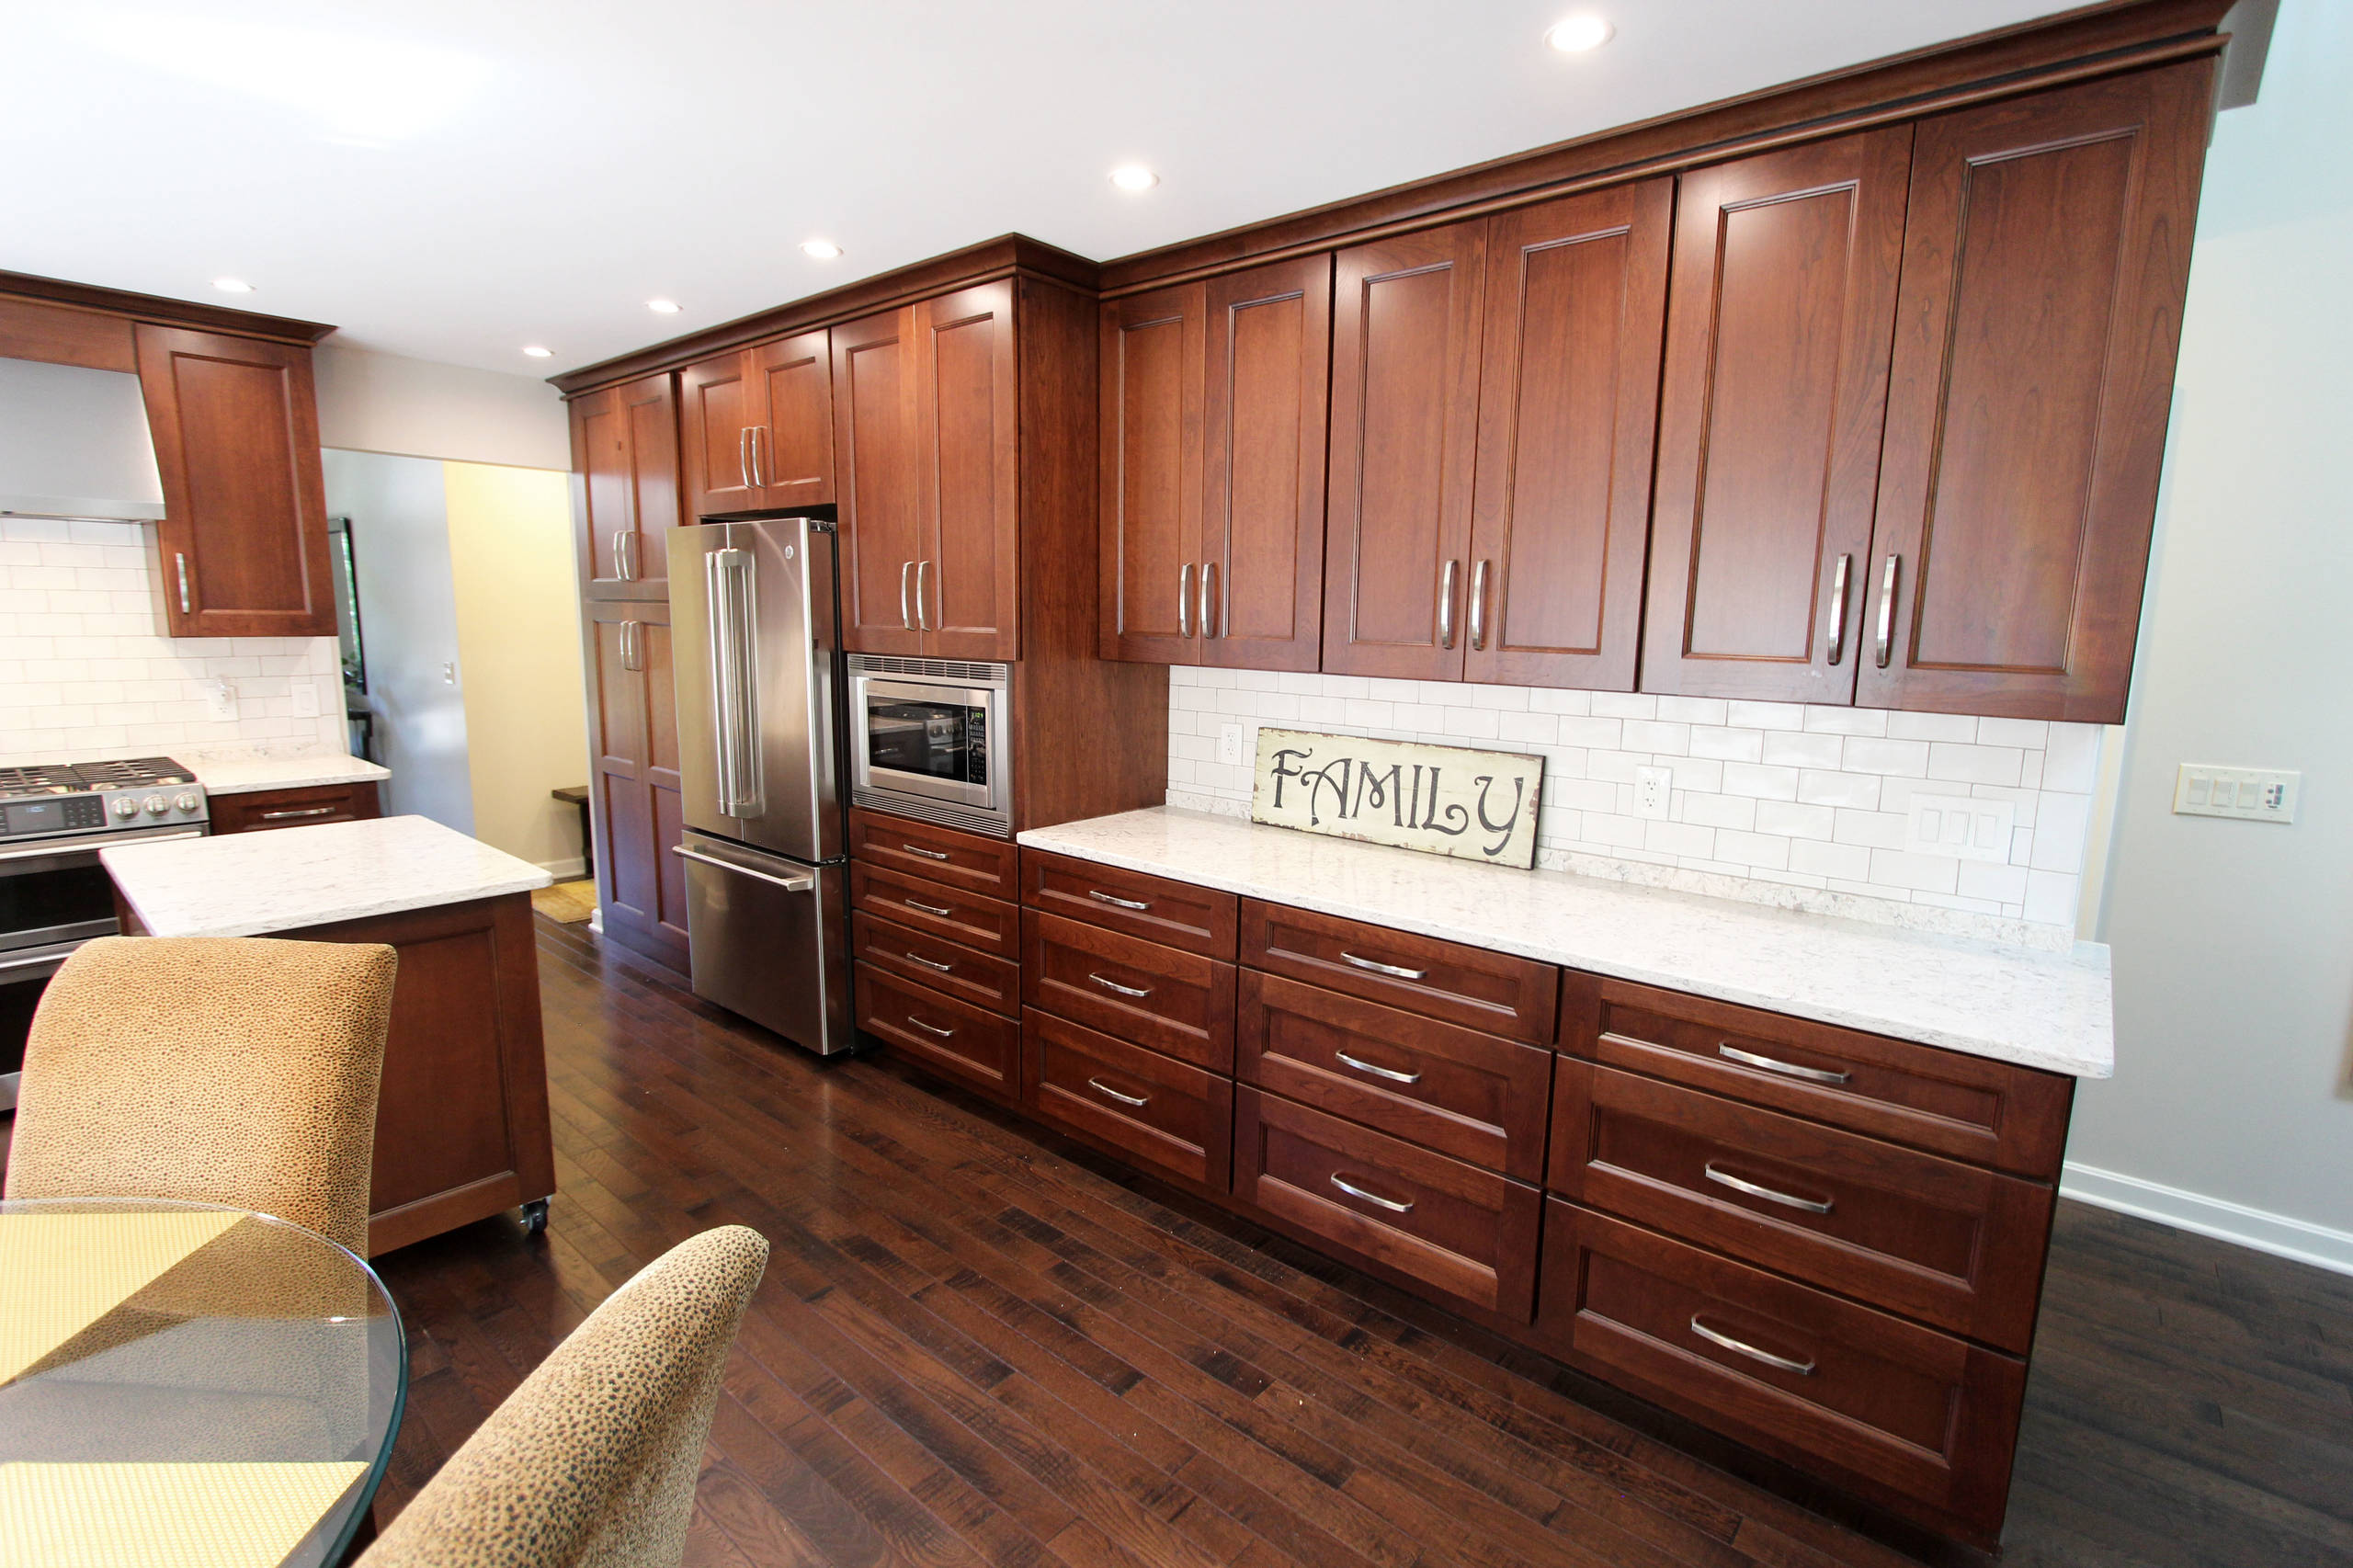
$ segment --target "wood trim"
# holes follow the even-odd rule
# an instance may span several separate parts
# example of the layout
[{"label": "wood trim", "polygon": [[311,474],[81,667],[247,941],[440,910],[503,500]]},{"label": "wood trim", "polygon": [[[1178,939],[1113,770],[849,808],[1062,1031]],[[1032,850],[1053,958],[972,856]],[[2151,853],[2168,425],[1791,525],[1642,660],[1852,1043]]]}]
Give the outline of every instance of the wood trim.
[{"label": "wood trim", "polygon": [[306,346],[314,344],[338,330],[335,325],[261,314],[218,306],[8,271],[0,271],[0,297],[9,296],[77,308],[149,324],[186,327]]},{"label": "wood trim", "polygon": [[525,1201],[520,1176],[509,1170],[371,1215],[369,1221],[369,1254],[371,1258],[519,1206]]},{"label": "wood trim", "polygon": [[0,357],[135,374],[137,363],[133,324],[122,317],[106,312],[28,299],[0,296]]}]

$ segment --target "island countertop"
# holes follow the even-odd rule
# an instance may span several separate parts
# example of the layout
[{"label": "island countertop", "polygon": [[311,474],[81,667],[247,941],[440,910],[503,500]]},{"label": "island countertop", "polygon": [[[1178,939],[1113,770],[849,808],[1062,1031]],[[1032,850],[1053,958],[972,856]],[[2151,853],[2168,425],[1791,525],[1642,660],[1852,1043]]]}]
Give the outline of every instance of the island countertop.
[{"label": "island countertop", "polygon": [[1555,871],[1510,869],[1161,806],[1020,833],[1022,846],[1631,981],[2081,1077],[2113,1074],[2112,990],[2106,947],[2079,943],[2073,954],[2041,952]]},{"label": "island countertop", "polygon": [[149,935],[158,937],[241,937],[279,932],[540,889],[554,880],[547,871],[421,816],[394,817],[106,847],[99,854],[105,870]]}]

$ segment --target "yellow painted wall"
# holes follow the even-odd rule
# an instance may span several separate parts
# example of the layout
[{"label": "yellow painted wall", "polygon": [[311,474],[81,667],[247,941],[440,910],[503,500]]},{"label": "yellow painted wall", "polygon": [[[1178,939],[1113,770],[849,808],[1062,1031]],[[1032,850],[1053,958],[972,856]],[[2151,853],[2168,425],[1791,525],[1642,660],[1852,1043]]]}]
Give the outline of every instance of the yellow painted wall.
[{"label": "yellow painted wall", "polygon": [[582,856],[576,808],[550,799],[551,789],[583,784],[589,778],[576,578],[567,475],[538,470],[447,461],[443,466],[476,838],[526,860],[558,869]]}]

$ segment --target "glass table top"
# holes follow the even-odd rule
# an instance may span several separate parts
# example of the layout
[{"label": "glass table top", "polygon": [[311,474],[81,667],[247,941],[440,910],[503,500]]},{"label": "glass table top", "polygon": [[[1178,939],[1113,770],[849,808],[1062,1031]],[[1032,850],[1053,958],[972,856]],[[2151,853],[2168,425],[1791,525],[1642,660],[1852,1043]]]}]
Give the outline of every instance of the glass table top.
[{"label": "glass table top", "polygon": [[0,1200],[0,1566],[83,1561],[85,1543],[101,1546],[105,1561],[169,1562],[201,1568],[313,1568],[339,1557],[372,1498],[398,1426],[406,1381],[405,1341],[397,1312],[378,1277],[360,1258],[304,1228],[240,1209],[146,1199]]}]

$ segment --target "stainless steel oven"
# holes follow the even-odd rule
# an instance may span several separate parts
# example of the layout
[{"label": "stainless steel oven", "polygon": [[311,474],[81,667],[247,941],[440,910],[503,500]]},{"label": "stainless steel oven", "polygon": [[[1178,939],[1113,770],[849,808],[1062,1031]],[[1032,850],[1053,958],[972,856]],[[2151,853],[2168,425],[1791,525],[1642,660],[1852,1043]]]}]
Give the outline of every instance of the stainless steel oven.
[{"label": "stainless steel oven", "polygon": [[1007,665],[852,654],[849,661],[852,797],[858,804],[1000,836],[1009,836],[1012,823],[1010,749],[1005,743],[1010,670]]}]

